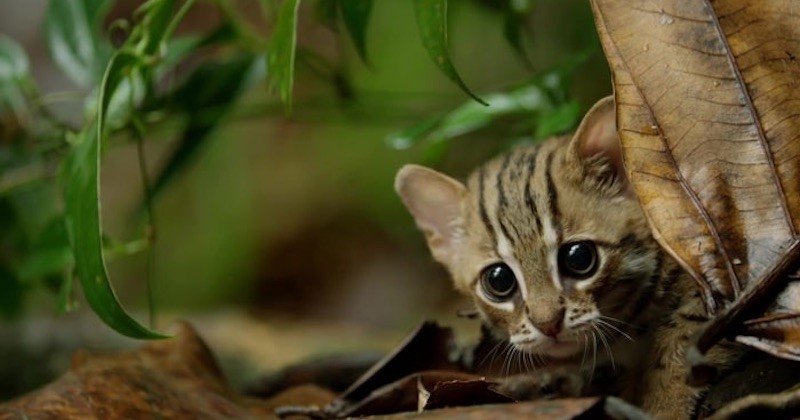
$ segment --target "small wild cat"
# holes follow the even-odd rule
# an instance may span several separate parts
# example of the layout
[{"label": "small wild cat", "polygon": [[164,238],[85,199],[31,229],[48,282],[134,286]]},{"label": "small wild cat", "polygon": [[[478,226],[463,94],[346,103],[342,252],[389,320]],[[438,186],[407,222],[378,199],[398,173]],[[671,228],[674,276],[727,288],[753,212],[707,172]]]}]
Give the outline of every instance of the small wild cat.
[{"label": "small wild cat", "polygon": [[[687,418],[693,413],[700,390],[685,384],[688,369],[684,361],[685,348],[695,330],[708,319],[696,284],[654,240],[642,210],[623,172],[612,97],[599,101],[585,117],[575,135],[554,138],[533,146],[518,148],[479,167],[464,184],[434,170],[409,164],[398,172],[395,188],[426,237],[433,257],[447,267],[458,290],[472,297],[485,324],[498,338],[508,340],[515,350],[544,361],[546,366],[530,373],[532,382],[551,366],[584,379],[583,393],[587,391],[592,368],[586,358],[599,358],[591,364],[614,361],[621,395],[660,418]],[[718,345],[708,356],[721,367],[733,360],[735,351]],[[512,379],[506,385],[513,390]]]}]

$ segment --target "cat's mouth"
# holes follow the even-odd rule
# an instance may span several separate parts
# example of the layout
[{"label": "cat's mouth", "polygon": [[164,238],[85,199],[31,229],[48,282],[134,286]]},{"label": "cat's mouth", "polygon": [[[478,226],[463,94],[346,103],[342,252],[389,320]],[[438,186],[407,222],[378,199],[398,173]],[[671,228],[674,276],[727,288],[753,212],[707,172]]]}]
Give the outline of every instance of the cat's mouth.
[{"label": "cat's mouth", "polygon": [[524,352],[547,356],[560,359],[572,357],[579,353],[581,348],[580,344],[577,340],[567,337],[565,338],[559,338],[555,339],[549,338],[545,340],[526,339],[518,340],[513,343],[517,349]]}]

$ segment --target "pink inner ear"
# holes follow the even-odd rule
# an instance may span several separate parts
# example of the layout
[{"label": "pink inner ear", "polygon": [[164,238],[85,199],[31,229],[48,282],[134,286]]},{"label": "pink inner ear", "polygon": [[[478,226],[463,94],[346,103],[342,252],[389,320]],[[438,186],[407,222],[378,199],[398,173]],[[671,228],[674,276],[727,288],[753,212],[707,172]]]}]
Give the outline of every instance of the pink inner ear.
[{"label": "pink inner ear", "polygon": [[582,158],[586,158],[601,154],[606,157],[619,175],[624,176],[624,170],[622,161],[620,141],[616,129],[616,117],[612,103],[592,115],[588,115],[589,121],[586,121],[586,132],[579,134],[581,136],[578,153]]}]

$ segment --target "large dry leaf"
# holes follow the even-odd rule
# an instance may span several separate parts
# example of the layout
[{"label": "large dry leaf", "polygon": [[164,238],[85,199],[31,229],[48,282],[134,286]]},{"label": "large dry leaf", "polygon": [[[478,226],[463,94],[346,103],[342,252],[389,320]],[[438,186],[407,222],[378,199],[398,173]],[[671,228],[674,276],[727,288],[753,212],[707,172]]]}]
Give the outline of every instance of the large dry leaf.
[{"label": "large dry leaf", "polygon": [[271,400],[263,401],[240,396],[231,389],[219,370],[213,356],[205,344],[187,324],[181,324],[173,338],[149,343],[134,351],[103,355],[80,352],[74,356],[71,370],[56,381],[38,390],[0,405],[0,419],[19,419],[57,418],[76,419],[145,418],[274,418],[273,412],[276,407],[291,404],[328,404],[334,397],[333,393],[314,387],[298,388],[276,396]]},{"label": "large dry leaf", "polygon": [[495,383],[487,380],[483,376],[453,371],[424,371],[407,376],[377,389],[362,400],[354,404],[339,406],[334,405],[335,411],[330,408],[321,410],[328,416],[340,418],[358,417],[427,410],[448,407],[480,405],[514,402],[513,399],[494,390]]},{"label": "large dry leaf", "polygon": [[[703,353],[726,332],[726,328],[758,315],[783,290],[770,312],[785,313],[800,312],[800,285],[789,282],[787,275],[798,258],[800,222],[800,63],[800,3],[790,0],[592,0],[599,35],[613,72],[618,124],[626,169],[658,240],[698,280],[708,311],[719,315],[700,340],[698,347]],[[738,340],[783,357],[800,359],[800,323],[797,316],[782,315],[779,319],[772,316],[750,322]],[[781,339],[774,341],[776,329],[783,331]]]},{"label": "large dry leaf", "polygon": [[764,418],[798,418],[800,415],[800,386],[783,392],[773,394],[752,394],[735,401],[718,411],[708,418],[710,420]]},{"label": "large dry leaf", "polygon": [[361,400],[379,388],[411,374],[427,370],[442,370],[459,371],[463,370],[460,363],[450,360],[455,348],[455,342],[453,332],[450,328],[439,326],[436,322],[426,321],[405,338],[395,349],[374,365],[340,395],[341,404],[351,404]]}]

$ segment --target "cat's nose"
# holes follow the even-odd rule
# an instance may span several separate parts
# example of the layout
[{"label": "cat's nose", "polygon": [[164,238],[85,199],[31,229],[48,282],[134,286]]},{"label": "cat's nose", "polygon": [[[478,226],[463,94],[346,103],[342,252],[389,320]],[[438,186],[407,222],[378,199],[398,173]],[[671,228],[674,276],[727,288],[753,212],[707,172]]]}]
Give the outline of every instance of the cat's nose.
[{"label": "cat's nose", "polygon": [[551,318],[543,322],[533,322],[534,326],[545,335],[551,337],[555,337],[561,332],[563,328],[563,323],[565,311],[566,309],[562,308]]}]

